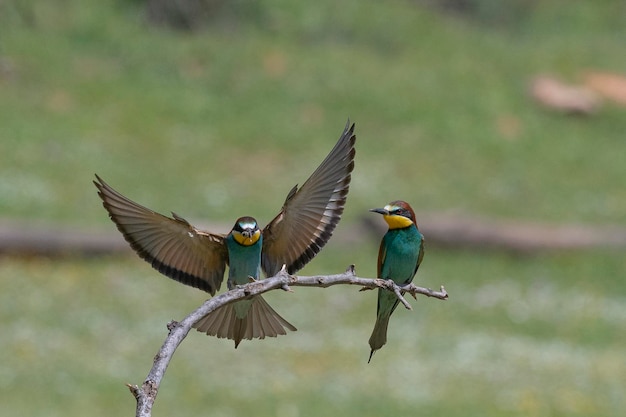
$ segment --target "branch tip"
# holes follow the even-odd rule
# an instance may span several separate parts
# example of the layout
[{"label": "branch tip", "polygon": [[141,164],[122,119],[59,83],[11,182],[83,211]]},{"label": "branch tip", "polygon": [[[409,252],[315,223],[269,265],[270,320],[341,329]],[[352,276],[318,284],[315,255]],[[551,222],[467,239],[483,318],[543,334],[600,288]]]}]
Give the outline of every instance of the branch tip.
[{"label": "branch tip", "polygon": [[138,386],[134,384],[126,383],[126,386],[134,397],[138,401],[141,394]]}]

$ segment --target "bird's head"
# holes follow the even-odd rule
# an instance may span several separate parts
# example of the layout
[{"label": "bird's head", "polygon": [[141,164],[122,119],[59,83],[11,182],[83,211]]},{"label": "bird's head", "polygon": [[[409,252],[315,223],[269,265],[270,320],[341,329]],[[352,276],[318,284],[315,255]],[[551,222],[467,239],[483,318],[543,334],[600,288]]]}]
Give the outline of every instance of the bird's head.
[{"label": "bird's head", "polygon": [[258,241],[261,236],[261,232],[255,219],[251,217],[245,216],[247,217],[242,217],[237,220],[231,232],[235,240],[240,244],[244,246],[249,246],[254,244]]},{"label": "bird's head", "polygon": [[413,224],[416,224],[414,211],[408,203],[398,200],[390,203],[383,208],[379,208],[371,209],[370,211],[382,214],[390,229],[399,229],[408,227]]}]

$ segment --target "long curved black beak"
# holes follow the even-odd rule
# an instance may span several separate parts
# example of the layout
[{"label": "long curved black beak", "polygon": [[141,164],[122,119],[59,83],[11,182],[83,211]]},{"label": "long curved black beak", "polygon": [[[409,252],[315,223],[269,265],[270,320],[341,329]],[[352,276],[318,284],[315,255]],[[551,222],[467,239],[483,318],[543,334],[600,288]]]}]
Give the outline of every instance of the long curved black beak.
[{"label": "long curved black beak", "polygon": [[388,215],[389,213],[389,211],[383,208],[373,208],[375,209],[371,209],[368,211],[378,213],[384,215]]}]

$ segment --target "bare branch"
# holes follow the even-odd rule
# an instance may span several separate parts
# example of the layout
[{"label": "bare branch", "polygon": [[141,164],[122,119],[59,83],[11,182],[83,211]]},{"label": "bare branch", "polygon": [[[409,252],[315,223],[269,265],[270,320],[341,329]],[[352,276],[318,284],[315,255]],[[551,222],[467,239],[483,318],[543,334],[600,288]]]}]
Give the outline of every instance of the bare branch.
[{"label": "bare branch", "polygon": [[324,288],[340,284],[360,286],[364,289],[384,288],[395,293],[398,298],[408,310],[412,309],[410,305],[402,295],[407,292],[415,298],[417,294],[444,300],[449,297],[443,286],[438,292],[412,284],[399,286],[389,280],[356,277],[353,264],[343,273],[334,275],[294,276],[288,274],[284,267],[276,276],[251,282],[210,299],[204,303],[180,322],[172,321],[167,326],[169,333],[154,360],[153,366],[141,387],[130,384],[126,385],[137,400],[136,417],[150,417],[153,405],[166,370],[177,348],[192,328],[193,324],[206,315],[224,305],[277,289],[291,291],[290,286],[315,287]]}]

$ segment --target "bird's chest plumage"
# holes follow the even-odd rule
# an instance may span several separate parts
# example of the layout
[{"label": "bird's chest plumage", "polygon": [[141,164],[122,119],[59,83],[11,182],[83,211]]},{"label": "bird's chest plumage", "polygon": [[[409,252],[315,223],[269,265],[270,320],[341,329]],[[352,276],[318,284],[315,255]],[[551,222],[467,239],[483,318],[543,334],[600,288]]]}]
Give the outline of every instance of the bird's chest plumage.
[{"label": "bird's chest plumage", "polygon": [[411,281],[415,273],[419,258],[419,254],[422,246],[422,236],[414,226],[409,228],[392,230],[388,231],[382,242],[384,249],[385,256],[381,268],[381,278],[388,279],[392,279],[399,284],[406,283]]},{"label": "bird's chest plumage", "polygon": [[255,279],[259,279],[260,275],[261,253],[262,245],[262,238],[252,245],[246,246],[237,243],[230,235],[226,240],[228,250],[229,262],[228,288],[231,289],[236,285],[243,285],[249,282],[249,276]]}]

